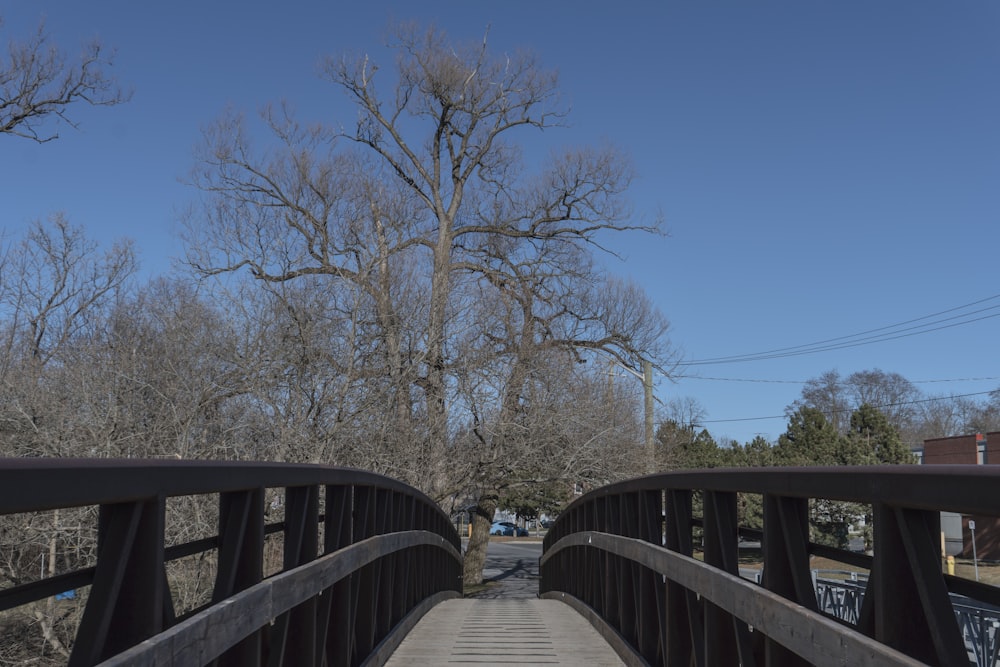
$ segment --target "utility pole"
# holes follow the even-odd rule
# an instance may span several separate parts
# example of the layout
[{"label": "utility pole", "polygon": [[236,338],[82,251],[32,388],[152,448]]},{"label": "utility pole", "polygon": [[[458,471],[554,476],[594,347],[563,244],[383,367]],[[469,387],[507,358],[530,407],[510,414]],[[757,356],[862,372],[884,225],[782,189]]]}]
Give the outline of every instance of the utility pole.
[{"label": "utility pole", "polygon": [[654,409],[653,382],[653,373],[652,362],[648,360],[643,360],[643,380],[645,404],[645,440],[647,459],[647,471],[650,475],[656,472],[656,468],[654,434],[654,418],[653,413]]},{"label": "utility pole", "polygon": [[[642,374],[638,372],[613,357],[609,365],[617,365],[642,381],[644,390],[644,414],[645,430],[646,470],[647,474],[657,473],[654,436],[654,404],[653,381],[653,366],[651,361],[642,359]],[[611,375],[609,371],[609,390],[612,390]]]}]

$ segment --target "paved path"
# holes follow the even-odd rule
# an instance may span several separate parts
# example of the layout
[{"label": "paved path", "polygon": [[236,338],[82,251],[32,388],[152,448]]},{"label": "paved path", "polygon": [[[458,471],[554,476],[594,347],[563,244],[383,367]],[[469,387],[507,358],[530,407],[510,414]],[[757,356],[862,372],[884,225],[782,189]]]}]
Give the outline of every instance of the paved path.
[{"label": "paved path", "polygon": [[430,611],[404,640],[387,664],[391,666],[465,664],[488,665],[572,665],[619,666],[623,664],[613,650],[583,617],[560,601],[538,599],[539,559],[542,547],[538,540],[490,541],[483,579],[490,585],[469,598],[444,602]]},{"label": "paved path", "polygon": [[538,597],[539,587],[539,559],[542,553],[542,546],[540,540],[521,539],[505,541],[493,539],[489,544],[485,566],[483,571],[484,581],[488,586],[482,590],[468,596],[476,598],[533,599]]},{"label": "paved path", "polygon": [[585,619],[564,603],[554,600],[528,599],[459,599],[441,603],[425,615],[405,639],[387,663],[389,667],[459,664],[494,665],[523,665],[622,666],[622,662],[612,649]]}]

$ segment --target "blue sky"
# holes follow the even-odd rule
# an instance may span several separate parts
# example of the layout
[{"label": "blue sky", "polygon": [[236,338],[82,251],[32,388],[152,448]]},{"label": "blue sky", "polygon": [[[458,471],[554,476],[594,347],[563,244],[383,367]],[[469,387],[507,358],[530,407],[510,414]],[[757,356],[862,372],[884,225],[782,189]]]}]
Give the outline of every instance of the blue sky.
[{"label": "blue sky", "polygon": [[[54,41],[71,52],[92,36],[117,49],[116,75],[135,91],[131,103],[114,109],[75,109],[80,131],[60,127],[60,140],[41,146],[23,140],[1,139],[0,185],[5,233],[14,235],[31,221],[60,210],[104,244],[125,235],[137,241],[146,275],[165,274],[182,249],[173,232],[180,212],[196,196],[183,182],[201,129],[228,107],[252,114],[267,102],[287,99],[308,119],[349,123],[354,116],[338,91],[319,79],[316,65],[324,55],[366,51],[377,55],[390,20],[433,22],[458,40],[480,39],[487,28],[495,52],[522,47],[536,51],[542,64],[559,71],[563,94],[572,106],[569,128],[525,137],[530,146],[613,142],[633,155],[639,175],[631,194],[637,215],[663,211],[669,237],[617,237],[608,268],[639,281],[672,322],[672,339],[686,362],[799,346],[891,325],[1000,295],[996,258],[1000,235],[1000,4],[986,1],[858,0],[782,0],[694,2],[370,2],[176,2],[6,0],[0,7],[3,40],[30,34],[43,15]],[[1000,387],[995,349],[999,319],[989,316],[981,321],[869,345],[751,362],[682,366],[683,377],[657,381],[657,398],[693,397],[703,405],[712,434],[747,441],[758,433],[774,439],[785,429],[784,408],[798,396],[802,381],[834,368],[843,374],[876,367],[919,381],[991,378],[919,385],[930,394],[968,394]],[[995,299],[976,308],[1000,307]]]}]

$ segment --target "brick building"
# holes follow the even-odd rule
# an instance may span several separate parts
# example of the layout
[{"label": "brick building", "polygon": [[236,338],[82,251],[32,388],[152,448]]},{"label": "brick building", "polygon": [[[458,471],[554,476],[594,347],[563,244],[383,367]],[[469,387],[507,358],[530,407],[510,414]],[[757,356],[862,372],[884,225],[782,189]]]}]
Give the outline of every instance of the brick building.
[{"label": "brick building", "polygon": [[[924,465],[946,464],[1000,465],[1000,432],[991,432],[984,435],[978,434],[926,440],[921,450],[914,452]],[[975,521],[975,532],[976,554],[980,560],[1000,560],[1000,517],[961,516],[960,523],[954,523],[956,530],[960,524],[960,535],[950,535],[948,517],[942,516],[943,529],[949,541],[954,542],[956,546],[948,551],[961,558],[973,558],[972,533],[969,527],[969,519]]]}]

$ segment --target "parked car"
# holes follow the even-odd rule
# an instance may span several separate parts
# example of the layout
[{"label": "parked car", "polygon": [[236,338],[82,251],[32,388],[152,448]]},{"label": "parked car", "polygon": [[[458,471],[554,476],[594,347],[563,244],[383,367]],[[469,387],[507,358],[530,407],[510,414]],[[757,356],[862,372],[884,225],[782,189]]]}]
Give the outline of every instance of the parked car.
[{"label": "parked car", "polygon": [[517,526],[510,522],[496,521],[491,524],[490,535],[503,536],[509,536],[524,537],[528,536],[528,531],[523,528]]}]

